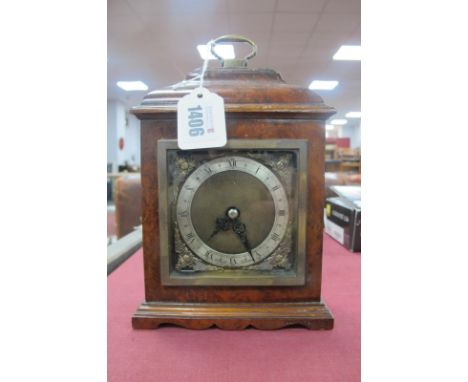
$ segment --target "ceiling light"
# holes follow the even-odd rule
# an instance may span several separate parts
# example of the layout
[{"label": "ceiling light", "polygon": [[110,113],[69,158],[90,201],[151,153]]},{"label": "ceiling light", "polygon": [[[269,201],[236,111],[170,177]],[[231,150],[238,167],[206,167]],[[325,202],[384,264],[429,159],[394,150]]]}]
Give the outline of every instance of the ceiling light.
[{"label": "ceiling light", "polygon": [[343,125],[347,124],[348,121],[345,119],[335,119],[331,121],[330,124],[335,125]]},{"label": "ceiling light", "polygon": [[329,124],[325,124],[327,125],[325,126],[327,131],[333,130],[334,128],[334,126]]},{"label": "ceiling light", "polygon": [[144,83],[141,81],[117,81],[117,86],[126,91],[144,91],[148,90],[148,86]]},{"label": "ceiling light", "polygon": [[361,118],[361,112],[348,112],[345,116],[345,117],[350,118]]},{"label": "ceiling light", "polygon": [[[235,57],[234,46],[230,44],[219,44],[221,45],[216,45],[215,48],[216,53],[224,59],[234,59]],[[211,50],[209,45],[199,45],[198,44],[197,49],[200,55],[203,60],[209,60],[216,59],[216,57],[212,55]]]},{"label": "ceiling light", "polygon": [[317,80],[313,80],[309,86],[309,89],[314,90],[331,90],[335,88],[339,83],[338,81],[327,81]]},{"label": "ceiling light", "polygon": [[333,57],[334,60],[355,60],[360,61],[361,59],[361,46],[357,45],[342,45],[338,50]]}]

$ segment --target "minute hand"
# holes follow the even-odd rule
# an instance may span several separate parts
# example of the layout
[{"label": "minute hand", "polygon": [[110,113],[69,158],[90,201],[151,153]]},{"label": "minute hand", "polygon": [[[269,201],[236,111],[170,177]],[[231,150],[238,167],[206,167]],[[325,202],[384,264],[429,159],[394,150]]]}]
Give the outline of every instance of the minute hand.
[{"label": "minute hand", "polygon": [[244,246],[247,250],[251,257],[254,262],[256,261],[252,254],[250,244],[247,237],[246,228],[245,224],[242,223],[238,221],[236,221],[233,225],[233,230],[238,236]]}]

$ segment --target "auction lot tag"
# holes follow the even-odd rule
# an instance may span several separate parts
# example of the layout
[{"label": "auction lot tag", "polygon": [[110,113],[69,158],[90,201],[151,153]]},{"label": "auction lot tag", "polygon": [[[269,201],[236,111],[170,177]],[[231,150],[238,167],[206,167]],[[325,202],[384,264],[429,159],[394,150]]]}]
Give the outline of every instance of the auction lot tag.
[{"label": "auction lot tag", "polygon": [[224,102],[223,98],[203,87],[198,87],[189,94],[180,99],[177,106],[177,128],[178,144],[179,148],[183,150],[198,149],[224,146],[227,142],[227,137],[225,119]]}]

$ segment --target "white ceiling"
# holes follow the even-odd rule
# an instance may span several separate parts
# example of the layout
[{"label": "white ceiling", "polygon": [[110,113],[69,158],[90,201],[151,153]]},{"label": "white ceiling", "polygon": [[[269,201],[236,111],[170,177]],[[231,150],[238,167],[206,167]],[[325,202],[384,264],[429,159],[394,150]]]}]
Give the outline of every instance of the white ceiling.
[{"label": "white ceiling", "polygon": [[[248,63],[250,67],[268,67],[279,71],[286,82],[307,87],[312,79],[329,80],[339,80],[339,85],[333,91],[318,91],[328,104],[338,110],[336,117],[343,117],[347,111],[360,111],[360,61],[333,61],[332,56],[342,44],[360,45],[360,0],[117,0],[108,0],[108,99],[122,99],[129,107],[138,104],[147,92],[126,92],[116,87],[116,82],[122,80],[142,80],[153,90],[181,81],[185,75],[203,64],[195,46],[225,34],[239,34],[251,38],[258,46],[258,55]],[[243,47],[236,44],[236,52],[245,53],[248,47]],[[209,65],[218,65],[213,61]]]}]

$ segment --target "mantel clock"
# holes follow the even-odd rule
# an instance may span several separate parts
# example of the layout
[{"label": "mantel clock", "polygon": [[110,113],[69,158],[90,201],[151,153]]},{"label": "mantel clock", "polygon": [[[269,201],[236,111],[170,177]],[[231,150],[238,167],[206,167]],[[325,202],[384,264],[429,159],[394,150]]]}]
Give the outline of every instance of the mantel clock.
[{"label": "mantel clock", "polygon": [[[262,329],[275,329],[292,325],[300,325],[313,329],[332,329],[333,317],[321,298],[322,247],[324,184],[324,122],[334,113],[334,109],[325,105],[319,96],[307,89],[286,84],[277,72],[269,69],[248,69],[246,60],[221,60],[222,67],[205,71],[204,87],[224,98],[228,142],[224,147],[181,151],[177,144],[177,101],[198,86],[197,74],[188,75],[187,80],[166,89],[150,92],[132,112],[141,120],[143,213],[143,244],[146,299],[133,316],[133,328],[151,329],[167,323],[197,329],[215,326],[226,329],[241,329],[251,326]],[[251,43],[255,54],[256,47],[250,40],[236,36],[224,36],[212,42],[212,53],[215,44],[229,41]]]}]

